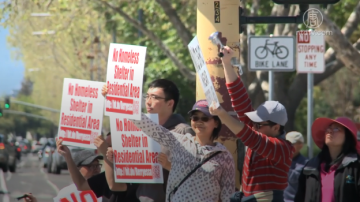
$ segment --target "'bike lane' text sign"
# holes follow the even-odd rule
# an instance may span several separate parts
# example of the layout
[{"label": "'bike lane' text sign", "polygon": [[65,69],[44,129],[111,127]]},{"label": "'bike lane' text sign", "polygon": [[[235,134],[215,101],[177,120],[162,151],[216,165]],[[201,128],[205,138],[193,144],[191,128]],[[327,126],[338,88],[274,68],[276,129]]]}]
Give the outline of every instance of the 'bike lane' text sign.
[{"label": "'bike lane' text sign", "polygon": [[248,46],[248,51],[249,71],[259,71],[257,70],[266,71],[271,71],[269,70],[278,71],[295,71],[295,37],[291,37],[283,36],[279,37],[263,36],[250,36]]}]

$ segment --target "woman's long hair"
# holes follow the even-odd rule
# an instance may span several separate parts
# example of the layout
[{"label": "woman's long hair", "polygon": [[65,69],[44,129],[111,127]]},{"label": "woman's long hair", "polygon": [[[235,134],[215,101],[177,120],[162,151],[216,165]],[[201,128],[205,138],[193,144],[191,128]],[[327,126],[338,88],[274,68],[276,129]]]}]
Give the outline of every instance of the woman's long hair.
[{"label": "woman's long hair", "polygon": [[222,123],[219,117],[218,116],[214,116],[213,119],[218,122],[218,126],[216,129],[215,127],[212,133],[211,138],[212,141],[216,140],[219,136],[220,130],[221,132],[222,124]]},{"label": "woman's long hair", "polygon": [[354,138],[351,132],[346,128],[345,129],[345,141],[342,147],[341,153],[338,156],[333,162],[331,157],[328,146],[325,143],[324,145],[321,152],[319,154],[320,161],[325,163],[325,171],[327,171],[329,170],[331,166],[335,165],[341,162],[346,155],[350,153],[357,153],[356,146],[357,142]]}]

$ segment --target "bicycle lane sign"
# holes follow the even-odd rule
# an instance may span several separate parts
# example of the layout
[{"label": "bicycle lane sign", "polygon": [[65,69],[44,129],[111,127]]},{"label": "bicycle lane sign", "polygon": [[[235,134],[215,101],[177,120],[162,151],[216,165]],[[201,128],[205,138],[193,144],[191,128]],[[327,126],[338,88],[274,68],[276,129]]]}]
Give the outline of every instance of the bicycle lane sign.
[{"label": "bicycle lane sign", "polygon": [[263,71],[269,71],[269,70],[285,72],[286,71],[295,71],[296,64],[295,55],[295,37],[287,36],[272,37],[270,36],[249,36],[248,51],[249,71],[256,71],[260,70]]}]

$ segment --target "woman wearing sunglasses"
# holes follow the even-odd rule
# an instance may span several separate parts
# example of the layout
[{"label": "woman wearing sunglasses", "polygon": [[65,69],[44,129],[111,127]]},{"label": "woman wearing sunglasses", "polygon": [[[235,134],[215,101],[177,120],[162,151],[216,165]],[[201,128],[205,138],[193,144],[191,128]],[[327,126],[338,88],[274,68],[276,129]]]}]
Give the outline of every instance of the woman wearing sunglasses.
[{"label": "woman wearing sunglasses", "polygon": [[318,147],[322,149],[319,155],[308,162],[303,169],[299,178],[299,186],[294,202],[360,202],[360,158],[356,151],[357,139],[357,129],[355,125],[349,118],[342,117],[335,120],[324,118],[319,118],[315,120],[312,126],[312,136],[315,143]]},{"label": "woman wearing sunglasses", "polygon": [[195,136],[190,134],[182,135],[172,132],[161,126],[153,122],[146,116],[142,114],[141,120],[131,120],[134,124],[146,134],[151,137],[161,145],[168,148],[171,153],[171,159],[172,165],[168,181],[166,193],[166,201],[177,202],[191,201],[202,202],[216,202],[220,200],[223,202],[229,202],[231,196],[235,191],[235,169],[233,157],[224,145],[213,141],[218,137],[222,124],[219,118],[210,114],[208,104],[206,100],[199,100],[194,105],[189,114],[191,118],[191,126],[195,133]]}]

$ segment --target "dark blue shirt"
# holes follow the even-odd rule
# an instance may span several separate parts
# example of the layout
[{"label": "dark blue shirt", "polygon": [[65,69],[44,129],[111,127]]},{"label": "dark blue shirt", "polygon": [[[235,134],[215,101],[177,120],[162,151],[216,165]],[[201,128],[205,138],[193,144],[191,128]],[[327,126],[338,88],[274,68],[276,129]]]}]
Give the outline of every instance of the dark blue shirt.
[{"label": "dark blue shirt", "polygon": [[306,163],[309,160],[300,154],[298,154],[293,160],[289,171],[288,178],[288,185],[286,189],[284,191],[284,201],[287,202],[293,202],[298,188],[298,182],[301,171]]}]

